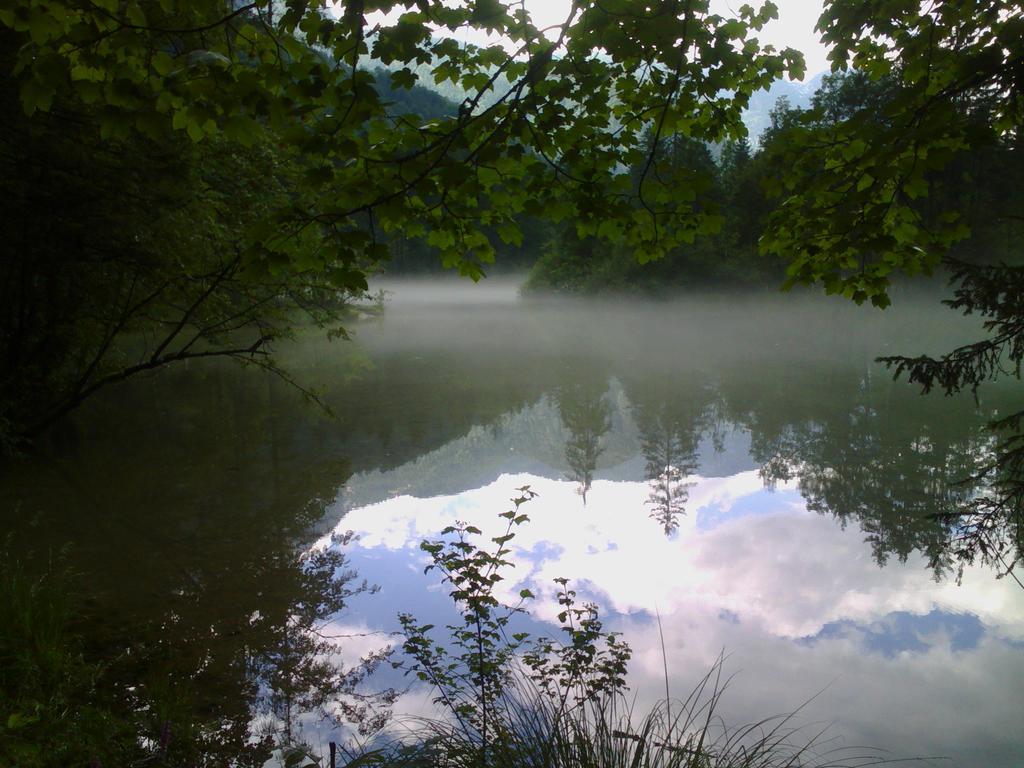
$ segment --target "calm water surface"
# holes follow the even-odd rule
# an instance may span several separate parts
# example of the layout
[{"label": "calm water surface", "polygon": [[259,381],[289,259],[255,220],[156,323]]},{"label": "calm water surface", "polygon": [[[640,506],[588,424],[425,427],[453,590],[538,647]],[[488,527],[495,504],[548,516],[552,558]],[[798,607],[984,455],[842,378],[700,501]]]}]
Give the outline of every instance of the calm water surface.
[{"label": "calm water surface", "polygon": [[[527,586],[536,593],[530,630],[550,633],[557,609],[552,578],[567,576],[634,648],[629,684],[643,710],[664,692],[659,613],[673,695],[684,696],[724,650],[726,673],[735,673],[719,713],[735,725],[796,709],[809,735],[831,723],[824,749],[865,744],[903,756],[949,757],[934,765],[1017,766],[1024,751],[1024,589],[981,568],[967,568],[959,586],[943,558],[944,529],[928,515],[955,507],[967,491],[953,485],[992,449],[982,424],[1020,399],[1014,386],[987,388],[982,398],[921,396],[872,362],[880,354],[938,352],[977,335],[979,326],[922,297],[904,296],[886,313],[816,296],[696,297],[669,303],[519,301],[512,281],[479,284],[392,282],[386,314],[357,324],[354,343],[326,342],[311,334],[284,351],[285,362],[335,411],[330,419],[278,380],[227,366],[169,370],[147,385],[123,387],[86,409],[43,457],[15,466],[2,481],[6,526],[25,547],[40,552],[67,545],[87,600],[85,630],[94,648],[116,649],[122,670],[150,692],[169,686],[176,706],[223,724],[227,754],[261,728],[280,731],[284,717],[314,745],[338,736],[318,713],[335,707],[303,689],[281,694],[306,658],[295,637],[316,629],[337,660],[349,664],[389,643],[401,610],[442,625],[452,611],[418,544],[458,519],[498,535],[499,514],[523,484],[537,492],[513,546],[516,568],[502,585],[510,596]],[[414,688],[395,705],[400,713],[424,712],[430,698]],[[397,673],[382,669],[367,686],[408,685]],[[306,656],[322,658],[325,646],[313,642]],[[363,579],[379,591],[358,592]]]}]

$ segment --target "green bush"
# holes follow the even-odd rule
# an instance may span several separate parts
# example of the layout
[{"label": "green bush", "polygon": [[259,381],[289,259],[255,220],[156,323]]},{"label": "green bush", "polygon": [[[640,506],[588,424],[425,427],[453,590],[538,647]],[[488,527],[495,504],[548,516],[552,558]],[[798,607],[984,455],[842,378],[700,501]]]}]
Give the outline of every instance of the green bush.
[{"label": "green bush", "polygon": [[407,671],[432,688],[442,715],[396,723],[400,738],[348,756],[347,766],[382,765],[429,768],[766,768],[807,766],[849,768],[892,762],[879,753],[864,749],[821,749],[821,730],[806,734],[794,725],[796,713],[771,717],[749,725],[730,729],[716,713],[726,687],[721,656],[684,700],[670,697],[667,682],[665,699],[644,715],[635,715],[626,688],[626,669],[632,651],[617,633],[605,632],[594,603],[578,604],[566,579],[556,579],[561,640],[529,638],[526,632],[513,632],[510,621],[534,595],[524,588],[516,605],[505,605],[496,598],[495,587],[504,577],[516,528],[529,520],[520,508],[537,494],[524,486],[511,509],[499,516],[508,522],[504,533],[480,545],[481,529],[460,522],[442,531],[443,539],[420,544],[432,560],[426,569],[440,572],[462,621],[447,627],[448,646],[434,638],[433,625],[421,625],[412,615],[401,615]]},{"label": "green bush", "polygon": [[84,659],[78,639],[70,629],[75,610],[67,574],[52,566],[42,575],[32,575],[24,563],[12,556],[8,548],[0,559],[0,765],[22,768],[81,765],[97,759],[104,765],[125,765],[139,749],[128,724],[113,713],[98,686],[102,669]]}]

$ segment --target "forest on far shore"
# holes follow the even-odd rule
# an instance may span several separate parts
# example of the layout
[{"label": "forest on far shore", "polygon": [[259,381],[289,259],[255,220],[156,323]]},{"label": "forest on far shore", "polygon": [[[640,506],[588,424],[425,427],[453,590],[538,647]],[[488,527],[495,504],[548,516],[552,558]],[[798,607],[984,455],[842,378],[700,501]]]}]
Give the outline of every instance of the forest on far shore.
[{"label": "forest on far shore", "polygon": [[[884,121],[884,108],[898,86],[889,80],[873,81],[861,70],[825,75],[807,107],[793,105],[787,96],[778,97],[769,115],[770,124],[753,142],[748,138],[715,144],[677,135],[661,140],[655,156],[654,172],[687,174],[701,206],[721,218],[718,229],[696,237],[693,242],[676,248],[657,260],[641,262],[631,253],[594,236],[580,236],[573,221],[554,223],[529,216],[521,216],[522,244],[499,246],[496,261],[487,272],[529,272],[523,291],[579,294],[626,293],[661,295],[698,288],[776,288],[786,280],[786,262],[758,248],[767,219],[784,197],[780,186],[789,132],[807,125],[826,129],[867,112]],[[1024,235],[1024,220],[1015,214],[1024,201],[1024,161],[1014,145],[1007,143],[959,154],[954,162],[930,179],[930,195],[920,201],[924,216],[953,208],[960,211],[971,235],[956,245],[950,255],[967,261],[1020,263],[1019,243]],[[392,243],[392,256],[384,270],[390,274],[439,274],[445,271],[437,251],[422,239]],[[408,106],[456,112],[456,105],[428,88],[389,93],[389,98],[416,101]],[[640,176],[641,165],[630,169],[635,180]]]}]

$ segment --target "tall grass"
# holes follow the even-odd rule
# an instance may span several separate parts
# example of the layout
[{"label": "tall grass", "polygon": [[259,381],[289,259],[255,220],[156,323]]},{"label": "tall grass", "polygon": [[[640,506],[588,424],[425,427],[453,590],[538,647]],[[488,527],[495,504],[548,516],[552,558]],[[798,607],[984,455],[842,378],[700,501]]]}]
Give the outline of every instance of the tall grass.
[{"label": "tall grass", "polygon": [[406,670],[434,687],[435,703],[442,705],[447,716],[400,721],[391,730],[391,741],[349,756],[349,768],[372,764],[401,765],[419,768],[785,768],[851,768],[897,762],[874,750],[837,748],[825,738],[825,729],[809,730],[796,726],[798,712],[768,717],[746,726],[730,727],[718,714],[726,685],[721,657],[683,700],[672,700],[663,637],[662,650],[665,673],[665,698],[648,712],[636,713],[626,694],[626,666],[632,651],[617,633],[605,632],[595,603],[578,604],[566,578],[555,578],[562,642],[542,638],[529,647],[524,633],[508,635],[505,628],[512,614],[527,612],[522,603],[534,595],[523,589],[519,605],[505,605],[493,594],[502,569],[510,567],[510,544],[518,526],[530,519],[519,508],[537,495],[526,485],[512,501],[513,508],[498,516],[507,521],[505,533],[485,541],[481,529],[459,522],[441,531],[442,539],[422,542],[423,549],[451,589],[449,594],[462,616],[462,624],[448,626],[452,651],[429,634],[434,625],[421,625],[410,615],[399,616],[405,635]]},{"label": "tall grass", "polygon": [[97,758],[107,765],[121,764],[135,745],[127,725],[103,706],[97,685],[101,669],[85,660],[70,625],[75,613],[68,575],[58,567],[50,566],[41,574],[33,574],[19,558],[13,556],[8,546],[0,551],[0,765],[25,768],[87,764]]},{"label": "tall grass", "polygon": [[405,768],[857,768],[914,761],[894,758],[876,749],[838,747],[824,729],[797,726],[798,712],[768,717],[748,725],[730,727],[717,713],[728,682],[724,677],[721,657],[684,699],[664,700],[644,713],[635,712],[633,703],[622,693],[607,695],[570,707],[544,694],[525,677],[519,678],[494,712],[494,728],[484,752],[480,736],[445,718],[415,718],[398,721],[387,741],[345,756],[342,766],[384,765]]}]

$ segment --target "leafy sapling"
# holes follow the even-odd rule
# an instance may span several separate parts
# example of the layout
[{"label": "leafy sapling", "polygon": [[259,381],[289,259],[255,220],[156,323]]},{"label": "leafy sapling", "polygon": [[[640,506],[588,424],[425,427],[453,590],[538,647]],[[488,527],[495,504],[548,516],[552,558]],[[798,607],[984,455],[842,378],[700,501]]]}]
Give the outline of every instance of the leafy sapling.
[{"label": "leafy sapling", "polygon": [[403,648],[411,662],[407,670],[437,690],[436,701],[452,713],[463,731],[477,738],[485,755],[492,729],[492,713],[511,682],[513,658],[527,637],[526,633],[517,633],[509,637],[505,630],[514,615],[522,611],[522,603],[533,595],[524,589],[516,606],[503,605],[494,595],[495,586],[504,578],[498,571],[505,566],[511,566],[509,543],[514,537],[514,529],[529,519],[518,509],[537,494],[525,485],[513,502],[513,509],[500,514],[507,522],[504,533],[492,539],[493,548],[478,548],[470,537],[482,535],[480,528],[460,522],[440,532],[449,539],[421,542],[421,549],[432,557],[424,572],[437,569],[452,587],[450,595],[461,613],[462,624],[446,626],[451,638],[451,649],[437,644],[430,635],[433,625],[420,623],[411,614],[400,614],[399,618],[405,637]]},{"label": "leafy sapling", "polygon": [[564,712],[570,703],[575,707],[625,689],[625,676],[631,652],[630,646],[620,639],[620,633],[605,633],[597,605],[589,601],[577,607],[575,590],[569,589],[567,578],[556,578],[555,583],[559,586],[558,601],[562,609],[558,615],[562,631],[568,638],[564,644],[546,637],[540,638],[523,658],[532,679],[547,696],[558,703],[558,712]]},{"label": "leafy sapling", "polygon": [[438,644],[431,635],[432,624],[422,624],[407,612],[398,616],[405,636],[403,647],[407,660],[399,665],[436,690],[435,702],[453,714],[458,728],[477,747],[479,761],[486,763],[489,745],[505,738],[510,711],[530,704],[517,698],[523,689],[515,684],[526,679],[558,714],[601,696],[622,691],[631,650],[616,634],[604,632],[596,604],[577,605],[567,579],[558,578],[561,631],[567,636],[565,644],[546,637],[529,644],[529,633],[508,631],[512,619],[534,595],[529,589],[522,589],[514,606],[502,603],[494,593],[505,567],[515,567],[509,558],[516,529],[530,519],[519,508],[538,495],[526,485],[512,501],[513,508],[499,515],[507,522],[503,534],[490,539],[490,547],[479,547],[472,538],[484,535],[478,527],[459,522],[442,530],[443,540],[422,542],[421,549],[431,556],[425,572],[437,569],[451,588],[450,595],[461,615],[461,623],[447,625],[451,645]]}]

